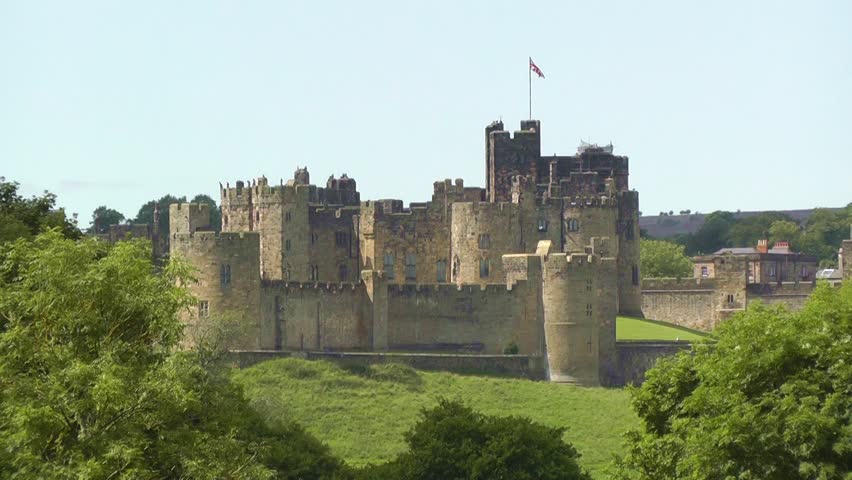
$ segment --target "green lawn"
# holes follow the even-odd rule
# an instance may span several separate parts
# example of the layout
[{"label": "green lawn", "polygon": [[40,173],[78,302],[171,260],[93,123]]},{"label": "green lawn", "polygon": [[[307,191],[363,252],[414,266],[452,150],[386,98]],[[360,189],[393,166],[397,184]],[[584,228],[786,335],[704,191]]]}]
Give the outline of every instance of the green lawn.
[{"label": "green lawn", "polygon": [[618,316],[616,326],[616,335],[618,340],[677,340],[696,341],[705,340],[713,337],[708,333],[677,326],[663,322]]},{"label": "green lawn", "polygon": [[333,452],[355,466],[387,461],[404,449],[403,434],[416,422],[420,409],[435,405],[437,397],[461,400],[483,413],[501,415],[522,415],[547,425],[566,427],[565,439],[573,444],[582,454],[581,463],[598,478],[615,453],[620,452],[623,432],[638,425],[638,419],[629,406],[629,394],[623,389],[588,388],[517,379],[469,376],[440,372],[417,371],[399,364],[376,365],[368,369],[348,370],[328,362],[293,359],[281,359],[261,363],[233,374],[255,406],[262,411],[286,420],[296,420],[331,447]]}]

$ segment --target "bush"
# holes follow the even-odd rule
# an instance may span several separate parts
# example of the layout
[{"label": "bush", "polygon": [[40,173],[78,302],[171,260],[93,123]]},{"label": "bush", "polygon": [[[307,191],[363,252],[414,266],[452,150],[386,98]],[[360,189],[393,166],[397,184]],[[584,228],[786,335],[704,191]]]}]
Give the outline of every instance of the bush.
[{"label": "bush", "polygon": [[406,479],[410,480],[453,479],[486,480],[496,479],[543,480],[590,479],[589,475],[580,469],[577,462],[580,455],[573,447],[562,440],[564,429],[547,427],[522,417],[499,417],[482,415],[459,403],[441,399],[437,407],[423,412],[422,418],[405,437],[409,450],[387,464],[365,468],[360,474],[361,479]]}]

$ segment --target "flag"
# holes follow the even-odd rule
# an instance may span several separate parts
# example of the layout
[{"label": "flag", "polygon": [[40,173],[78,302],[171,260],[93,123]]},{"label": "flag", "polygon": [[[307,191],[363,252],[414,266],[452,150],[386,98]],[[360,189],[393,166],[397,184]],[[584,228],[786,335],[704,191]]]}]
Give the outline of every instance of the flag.
[{"label": "flag", "polygon": [[540,68],[536,65],[530,57],[529,60],[529,64],[530,70],[534,72],[541,78],[546,78]]}]

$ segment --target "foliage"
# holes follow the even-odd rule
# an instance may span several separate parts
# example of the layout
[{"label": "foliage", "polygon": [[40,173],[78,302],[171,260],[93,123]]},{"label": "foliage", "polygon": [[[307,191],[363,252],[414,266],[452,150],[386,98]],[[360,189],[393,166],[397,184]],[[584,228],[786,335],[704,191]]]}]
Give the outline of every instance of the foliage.
[{"label": "foliage", "polygon": [[73,221],[65,217],[64,209],[56,209],[56,196],[46,191],[40,196],[34,196],[30,198],[24,198],[18,192],[20,183],[12,181],[6,181],[5,177],[0,177],[0,243],[11,241],[19,238],[30,239],[44,229],[51,228],[58,228],[66,238],[79,238],[81,234]]},{"label": "foliage", "polygon": [[804,225],[800,225],[787,215],[777,212],[765,212],[752,216],[736,219],[731,212],[715,212],[707,216],[703,225],[695,233],[677,235],[672,240],[684,246],[686,255],[709,254],[725,247],[754,247],[759,239],[769,239],[773,243],[777,241],[789,241],[792,250],[816,256],[823,267],[834,265],[841,242],[852,234],[850,227],[852,223],[852,202],[844,208],[836,209],[815,208]]},{"label": "foliage", "polygon": [[664,277],[687,278],[692,276],[693,265],[691,259],[684,254],[684,246],[671,242],[660,240],[640,239],[640,248],[641,270],[643,278],[659,278]]},{"label": "foliage", "polygon": [[181,285],[188,277],[187,266],[173,260],[159,275],[152,271],[149,245],[142,241],[122,242],[112,247],[92,239],[69,241],[54,230],[37,236],[32,242],[19,241],[0,247],[0,419],[0,478],[178,479],[203,478],[257,479],[288,478],[332,478],[345,473],[339,461],[329,455],[326,448],[294,424],[264,419],[250,408],[239,387],[231,382],[223,370],[203,361],[206,356],[174,350],[182,334],[177,314],[193,302]]},{"label": "foliage", "polygon": [[93,211],[91,225],[92,230],[96,233],[105,233],[109,230],[109,226],[122,223],[125,219],[124,215],[114,209],[104,206],[100,206]]},{"label": "foliage", "polygon": [[209,196],[204,194],[199,194],[191,199],[191,203],[207,204],[210,205],[210,217],[211,227],[216,231],[221,231],[221,221],[222,219],[221,206],[218,206],[215,200]]},{"label": "foliage", "polygon": [[718,330],[718,343],[660,361],[646,376],[646,383],[633,391],[632,405],[642,420],[643,429],[629,433],[627,453],[616,462],[616,478],[629,479],[847,479],[852,472],[852,286],[846,285],[839,289],[820,284],[801,312],[789,312],[780,307],[772,308],[756,305],[723,323]]},{"label": "foliage", "polygon": [[730,240],[728,236],[728,232],[735,221],[732,212],[717,211],[708,215],[699,230],[687,237],[686,252],[690,255],[701,253],[705,254],[714,252],[721,248],[731,246]]},{"label": "foliage", "polygon": [[461,403],[440,399],[437,406],[422,412],[420,421],[406,434],[408,450],[388,464],[366,469],[363,478],[393,480],[402,478],[411,480],[452,479],[486,480],[495,479],[566,479],[591,479],[577,464],[579,453],[562,439],[564,428],[547,427],[523,417],[503,417],[482,415]]},{"label": "foliage", "polygon": [[[179,197],[169,194],[167,194],[155,201],[150,201],[141,206],[133,222],[136,223],[153,224],[153,217],[154,205],[158,205],[159,215],[159,225],[160,231],[167,239],[170,235],[169,214],[170,205],[176,203],[187,203],[187,197],[183,196]],[[207,195],[199,194],[191,199],[191,203],[205,203],[210,205],[210,214],[211,228],[216,231],[219,231],[221,226],[221,209],[212,198]]]},{"label": "foliage", "polygon": [[169,238],[170,234],[169,215],[169,206],[174,203],[186,203],[186,196],[177,197],[167,194],[155,201],[149,201],[141,206],[133,223],[146,224],[153,224],[154,216],[154,206],[157,205],[159,214],[159,230],[165,238]]},{"label": "foliage", "polygon": [[234,380],[245,388],[246,395],[257,409],[284,422],[296,419],[310,432],[329,444],[333,452],[354,467],[388,462],[406,450],[405,435],[421,418],[420,410],[437,406],[437,397],[462,400],[473,409],[488,415],[523,415],[538,423],[551,427],[567,427],[562,439],[573,444],[582,455],[579,462],[594,475],[602,473],[614,454],[621,451],[622,433],[637,425],[637,418],[628,406],[628,393],[622,389],[590,388],[511,378],[461,375],[434,371],[420,371],[392,363],[359,368],[345,368],[326,362],[288,358],[264,362],[232,373]]}]

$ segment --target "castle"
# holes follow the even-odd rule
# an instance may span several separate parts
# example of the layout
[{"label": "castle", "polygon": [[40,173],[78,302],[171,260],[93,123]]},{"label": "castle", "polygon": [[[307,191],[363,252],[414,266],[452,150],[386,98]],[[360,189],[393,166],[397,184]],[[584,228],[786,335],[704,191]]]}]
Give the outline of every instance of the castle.
[{"label": "castle", "polygon": [[211,231],[209,205],[175,204],[170,207],[170,252],[188,260],[197,270],[198,281],[190,287],[200,303],[186,323],[198,330],[219,317],[237,317],[246,329],[241,347],[262,350],[464,352],[495,354],[512,351],[546,360],[546,376],[551,380],[593,385],[617,383],[619,360],[615,337],[615,314],[641,315],[642,298],[639,269],[638,193],[628,187],[628,157],[612,155],[612,148],[584,144],[574,156],[541,156],[541,122],[526,119],[512,135],[497,121],[485,128],[486,187],[466,187],[461,180],[435,182],[431,201],[404,206],[401,200],[361,201],[353,177],[329,178],[324,188],[311,184],[308,168],[297,169],[292,179],[274,186],[265,178],[221,186],[222,232]]}]

